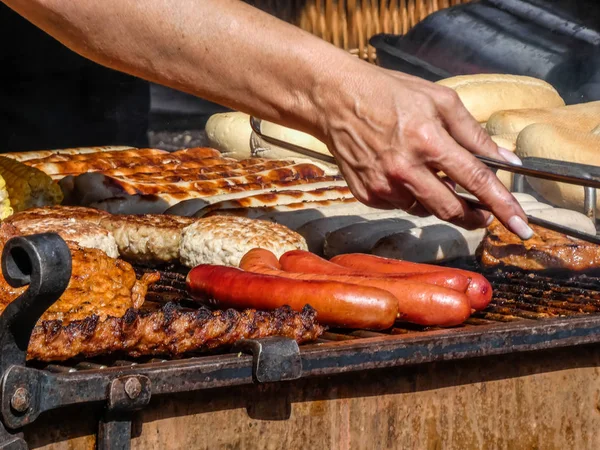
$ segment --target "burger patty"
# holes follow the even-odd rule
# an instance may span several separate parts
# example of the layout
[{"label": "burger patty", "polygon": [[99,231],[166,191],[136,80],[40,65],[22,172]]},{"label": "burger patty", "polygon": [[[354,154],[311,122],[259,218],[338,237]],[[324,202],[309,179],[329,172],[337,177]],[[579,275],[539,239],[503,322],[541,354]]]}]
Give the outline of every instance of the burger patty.
[{"label": "burger patty", "polygon": [[102,219],[99,225],[114,235],[121,258],[140,264],[166,263],[179,260],[182,234],[184,228],[194,223],[195,219],[177,216],[159,215],[114,215]]}]

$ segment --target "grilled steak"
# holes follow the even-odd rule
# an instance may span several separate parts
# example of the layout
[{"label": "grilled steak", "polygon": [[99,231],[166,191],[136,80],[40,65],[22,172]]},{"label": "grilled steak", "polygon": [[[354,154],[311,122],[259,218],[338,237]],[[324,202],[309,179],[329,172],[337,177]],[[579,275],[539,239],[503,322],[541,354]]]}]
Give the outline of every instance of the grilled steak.
[{"label": "grilled steak", "polygon": [[536,232],[532,239],[523,241],[504,227],[499,221],[495,220],[488,228],[488,233],[479,247],[478,252],[482,264],[488,266],[503,265],[517,267],[527,270],[562,269],[578,271],[600,267],[600,246],[572,238],[562,234],[533,225],[531,227]]},{"label": "grilled steak", "polygon": [[59,321],[46,321],[34,329],[28,350],[28,358],[44,361],[56,361],[69,359],[78,356],[90,357],[110,353],[123,353],[133,357],[148,355],[178,356],[193,351],[203,351],[230,346],[242,338],[261,338],[276,335],[292,338],[300,343],[314,340],[322,334],[325,329],[315,322],[316,312],[308,306],[299,314],[287,306],[272,312],[263,312],[252,310],[240,312],[234,310],[214,311],[203,308],[196,310],[182,310],[171,302],[158,310],[141,312],[131,309],[122,317],[110,317],[103,321],[94,316],[65,325]]}]

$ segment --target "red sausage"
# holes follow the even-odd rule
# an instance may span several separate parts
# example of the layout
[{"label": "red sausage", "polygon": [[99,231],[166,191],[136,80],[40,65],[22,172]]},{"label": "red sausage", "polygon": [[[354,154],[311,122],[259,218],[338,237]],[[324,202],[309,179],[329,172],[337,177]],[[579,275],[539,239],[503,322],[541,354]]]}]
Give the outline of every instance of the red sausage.
[{"label": "red sausage", "polygon": [[471,310],[470,303],[465,294],[442,287],[402,279],[361,277],[342,275],[332,275],[293,273],[282,271],[275,255],[267,250],[261,249],[252,249],[241,259],[240,268],[252,272],[288,278],[296,280],[327,281],[332,281],[356,285],[373,287],[385,290],[393,294],[397,300],[401,320],[427,326],[450,326],[457,325],[463,322],[470,316]]},{"label": "red sausage", "polygon": [[286,305],[297,311],[301,311],[306,304],[310,304],[317,312],[318,321],[326,325],[348,328],[383,330],[392,327],[398,315],[398,300],[388,292],[373,287],[352,285],[331,281],[305,281],[247,272],[235,268],[212,265],[200,265],[190,271],[187,278],[187,290],[194,299],[216,300],[221,306],[242,309],[248,308],[270,310]]},{"label": "red sausage", "polygon": [[[353,270],[366,271],[378,274],[398,274],[418,272],[426,273],[439,271],[441,268],[438,266],[391,259],[365,254],[346,254],[344,255],[339,255],[331,259],[331,262]],[[477,273],[459,269],[447,268],[443,268],[458,273],[472,279],[466,292],[472,307],[476,310],[484,310],[490,302],[493,294],[491,285],[487,279],[482,275]]]},{"label": "red sausage", "polygon": [[445,270],[441,267],[439,271],[426,273],[415,271],[411,273],[394,274],[386,275],[363,271],[357,271],[334,263],[326,260],[310,252],[301,250],[291,250],[282,255],[279,261],[282,269],[288,272],[333,275],[344,275],[358,277],[403,279],[409,281],[435,285],[448,288],[459,292],[466,293],[471,281],[466,276],[455,271]]}]

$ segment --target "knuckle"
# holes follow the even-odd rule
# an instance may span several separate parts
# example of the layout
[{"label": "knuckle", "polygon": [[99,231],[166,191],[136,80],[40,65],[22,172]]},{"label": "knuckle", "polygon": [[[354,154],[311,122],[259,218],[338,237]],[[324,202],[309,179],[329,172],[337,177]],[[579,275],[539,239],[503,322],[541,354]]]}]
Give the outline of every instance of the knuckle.
[{"label": "knuckle", "polygon": [[473,141],[474,145],[478,148],[483,148],[488,145],[492,142],[490,137],[484,128],[480,126],[477,126],[473,136]]},{"label": "knuckle", "polygon": [[405,165],[392,161],[391,160],[387,167],[386,175],[388,179],[391,183],[403,185],[406,181],[408,177],[407,176],[410,170],[409,168],[405,167]]},{"label": "knuckle", "polygon": [[469,171],[467,179],[468,188],[473,194],[477,195],[481,193],[488,188],[492,184],[494,175],[493,172],[484,166],[477,166]]},{"label": "knuckle", "polygon": [[376,178],[369,183],[368,187],[371,192],[376,196],[382,198],[386,198],[391,194],[392,190],[390,184],[385,180],[378,178]]},{"label": "knuckle", "polygon": [[407,126],[407,131],[408,137],[420,147],[428,148],[435,147],[433,144],[436,140],[437,134],[437,128],[436,124],[432,121],[425,121],[421,122],[414,122]]},{"label": "knuckle", "polygon": [[443,88],[439,90],[437,94],[437,98],[438,102],[447,107],[451,108],[455,107],[461,103],[460,97],[456,91],[452,89],[443,87]]},{"label": "knuckle", "polygon": [[453,202],[448,204],[443,204],[439,206],[436,212],[436,217],[442,220],[453,223],[462,221],[464,215],[463,210],[459,202]]}]

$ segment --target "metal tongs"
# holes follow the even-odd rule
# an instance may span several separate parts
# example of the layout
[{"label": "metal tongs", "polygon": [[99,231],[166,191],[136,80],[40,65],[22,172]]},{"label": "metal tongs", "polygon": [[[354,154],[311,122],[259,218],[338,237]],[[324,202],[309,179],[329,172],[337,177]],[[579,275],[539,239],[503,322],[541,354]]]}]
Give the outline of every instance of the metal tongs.
[{"label": "metal tongs", "polygon": [[[584,208],[586,215],[596,222],[596,189],[600,189],[600,167],[534,157],[522,158],[523,166],[516,165],[482,156],[474,155],[490,168],[507,171],[514,174],[512,192],[523,192],[525,176],[533,177],[570,184],[582,186],[585,190]],[[263,134],[261,130],[261,120],[251,117],[250,124],[254,133],[264,141],[282,148],[329,163],[335,164],[335,158]],[[585,233],[542,219],[527,214],[529,223],[588,242],[600,245],[600,236]],[[476,208],[488,211],[491,209],[474,198],[458,194],[465,201]]]},{"label": "metal tongs", "polygon": [[[513,192],[523,192],[525,176],[533,177],[570,184],[582,186],[585,190],[584,207],[587,216],[596,221],[596,189],[600,188],[600,168],[595,166],[566,162],[543,158],[533,157],[522,158],[523,165],[521,166],[502,161],[495,160],[484,156],[474,155],[481,161],[489,167],[495,169],[504,170],[515,174],[512,187]],[[600,245],[600,237],[569,228],[555,223],[526,214],[529,223],[585,241]],[[488,207],[477,200],[460,196],[469,204],[480,209],[490,211]]]}]

